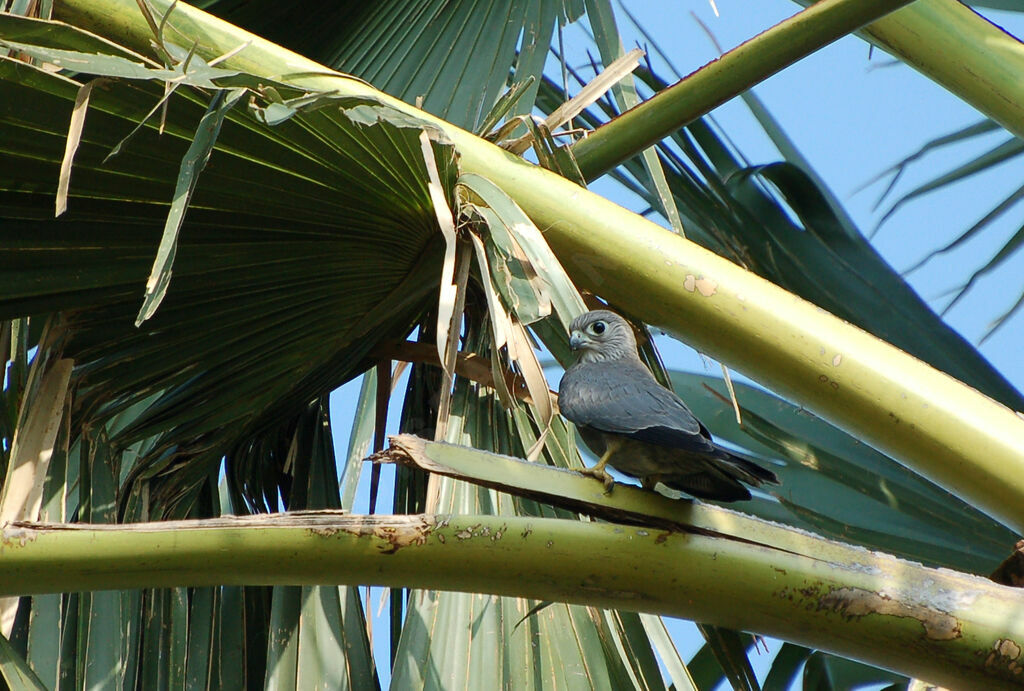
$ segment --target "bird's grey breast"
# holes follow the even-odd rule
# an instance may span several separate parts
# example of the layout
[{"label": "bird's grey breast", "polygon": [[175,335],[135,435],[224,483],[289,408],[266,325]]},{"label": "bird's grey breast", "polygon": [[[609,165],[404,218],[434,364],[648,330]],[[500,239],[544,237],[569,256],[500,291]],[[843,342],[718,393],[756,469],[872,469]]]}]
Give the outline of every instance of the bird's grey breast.
[{"label": "bird's grey breast", "polygon": [[604,371],[608,368],[599,363],[586,363],[580,362],[567,369],[559,385],[559,407],[562,414],[576,425],[589,425],[596,419],[602,417],[602,409],[605,404],[607,383]]}]

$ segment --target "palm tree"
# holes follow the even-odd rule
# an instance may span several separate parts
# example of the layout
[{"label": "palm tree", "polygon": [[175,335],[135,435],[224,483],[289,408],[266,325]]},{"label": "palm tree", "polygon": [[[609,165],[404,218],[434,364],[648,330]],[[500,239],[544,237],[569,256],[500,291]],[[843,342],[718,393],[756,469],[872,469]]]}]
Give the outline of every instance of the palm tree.
[{"label": "palm tree", "polygon": [[[995,79],[1022,59],[1012,51],[996,60],[980,47],[1003,35],[957,3],[923,0],[890,15],[902,3],[825,0],[672,86],[649,70],[637,70],[638,98],[607,2],[302,4],[205,2],[228,22],[183,4],[121,0],[60,0],[26,5],[52,20],[0,14],[0,120],[8,170],[0,179],[4,240],[0,344],[7,357],[3,425],[0,670],[9,687],[371,687],[389,678],[395,687],[711,688],[724,676],[737,688],[757,687],[747,654],[754,631],[786,639],[764,685],[783,689],[802,668],[808,685],[928,681],[1008,689],[1020,681],[1023,601],[1015,589],[985,579],[1012,551],[1022,525],[1021,395],[931,310],[877,254],[810,171],[793,158],[754,169],[739,162],[701,115],[806,53],[854,30],[924,69],[1011,131],[1021,133],[1017,81]],[[567,321],[597,300],[674,334],[783,395],[664,368],[650,337],[642,352],[657,376],[683,393],[716,434],[775,466],[786,493],[759,496],[738,512],[621,487],[605,497],[591,480],[558,470],[580,466],[573,430],[559,418],[533,342],[565,365]],[[607,71],[570,113],[556,114],[566,94],[542,72],[556,28],[586,16]],[[395,465],[394,515],[349,515],[367,452]],[[607,172],[659,210],[675,234],[586,191],[585,182]],[[363,375],[347,458],[335,458],[328,393]],[[390,586],[390,660],[374,657],[362,584]],[[700,620],[707,646],[684,662],[658,614]],[[912,39],[954,24],[959,32],[956,59],[929,61]],[[397,362],[410,363],[398,435],[382,453]],[[568,147],[550,134],[569,120],[595,133]],[[536,107],[551,115],[544,124],[520,117]],[[994,76],[964,85],[959,69]],[[539,166],[515,156],[531,145]],[[1010,560],[998,580],[1015,582]]]}]

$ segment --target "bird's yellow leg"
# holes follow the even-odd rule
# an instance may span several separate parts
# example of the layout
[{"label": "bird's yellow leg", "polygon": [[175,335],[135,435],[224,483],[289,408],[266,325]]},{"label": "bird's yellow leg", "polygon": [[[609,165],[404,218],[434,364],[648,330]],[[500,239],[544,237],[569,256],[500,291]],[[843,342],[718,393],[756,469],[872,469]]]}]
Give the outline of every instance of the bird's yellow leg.
[{"label": "bird's yellow leg", "polygon": [[619,448],[620,444],[613,442],[608,442],[604,452],[596,465],[590,468],[583,468],[580,472],[585,475],[601,480],[604,484],[606,494],[610,493],[615,479],[604,469],[611,457]]}]

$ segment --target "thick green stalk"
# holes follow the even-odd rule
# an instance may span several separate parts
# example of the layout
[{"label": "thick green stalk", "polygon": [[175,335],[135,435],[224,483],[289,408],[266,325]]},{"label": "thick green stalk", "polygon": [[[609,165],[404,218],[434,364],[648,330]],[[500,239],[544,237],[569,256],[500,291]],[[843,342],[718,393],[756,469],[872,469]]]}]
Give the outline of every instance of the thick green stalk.
[{"label": "thick green stalk", "polygon": [[[326,68],[186,5],[179,5],[170,21],[207,58],[251,43],[224,65],[268,76],[286,76],[309,87],[374,98],[437,123],[457,145],[462,170],[482,174],[501,186],[533,219],[577,284],[628,308],[636,316],[678,334],[683,340],[829,419],[1024,534],[1024,421],[1006,408],[926,364],[743,269],[550,172],[530,164],[466,132],[377,91],[362,82],[325,73]],[[128,44],[144,46],[151,35],[133,0],[61,0],[54,5],[57,17]],[[165,10],[169,1],[152,2]]]},{"label": "thick green stalk", "polygon": [[[859,31],[862,36],[924,74],[999,123],[1017,136],[1024,137],[1024,47],[1018,40],[976,13],[968,6],[954,0],[918,0],[911,5],[889,15]],[[812,4],[810,0],[795,0],[806,7]]]},{"label": "thick green stalk", "polygon": [[21,524],[6,527],[0,535],[0,595],[192,585],[372,584],[491,593],[664,614],[756,631],[832,651],[957,688],[1012,688],[1018,684],[1024,632],[1024,601],[1017,590],[953,572],[931,569],[831,542],[828,557],[817,556],[817,538],[803,537],[804,554],[739,541],[641,527],[554,519],[482,515],[338,516],[301,514],[246,520],[159,523],[112,527]]},{"label": "thick green stalk", "polygon": [[573,146],[573,151],[580,169],[586,179],[594,179],[687,124],[811,53],[907,4],[913,0],[822,0],[722,55],[640,105],[619,116]]}]

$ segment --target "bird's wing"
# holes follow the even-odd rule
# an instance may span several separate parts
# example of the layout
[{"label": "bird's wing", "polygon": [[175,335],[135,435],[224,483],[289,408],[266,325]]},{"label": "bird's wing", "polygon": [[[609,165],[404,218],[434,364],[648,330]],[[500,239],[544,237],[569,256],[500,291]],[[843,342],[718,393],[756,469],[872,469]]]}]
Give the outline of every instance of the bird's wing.
[{"label": "bird's wing", "polygon": [[640,363],[591,363],[575,365],[568,370],[560,386],[560,411],[575,424],[610,433],[620,434],[639,441],[693,452],[714,454],[715,448],[709,433],[678,396],[660,385]]}]

